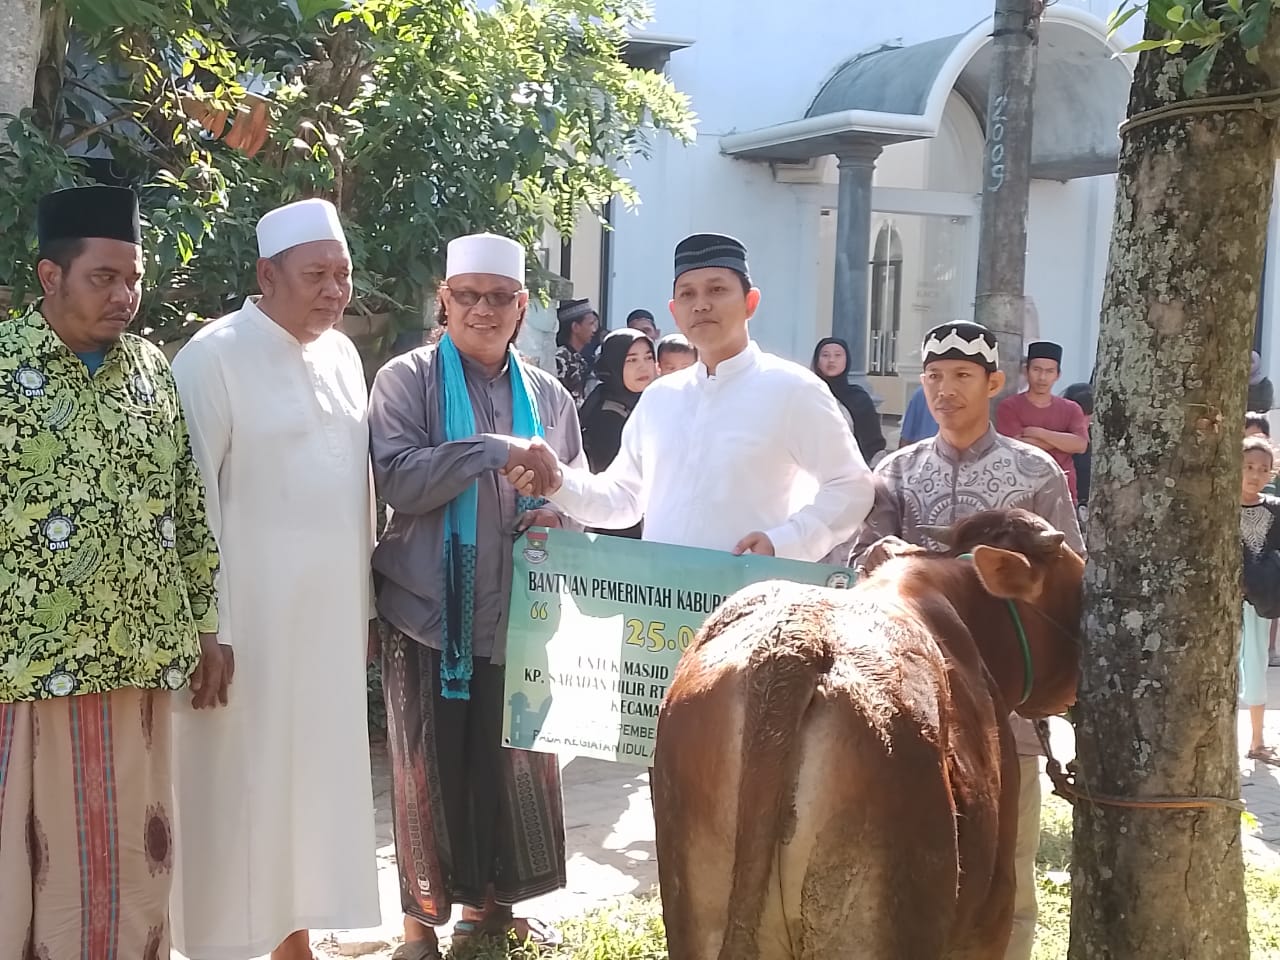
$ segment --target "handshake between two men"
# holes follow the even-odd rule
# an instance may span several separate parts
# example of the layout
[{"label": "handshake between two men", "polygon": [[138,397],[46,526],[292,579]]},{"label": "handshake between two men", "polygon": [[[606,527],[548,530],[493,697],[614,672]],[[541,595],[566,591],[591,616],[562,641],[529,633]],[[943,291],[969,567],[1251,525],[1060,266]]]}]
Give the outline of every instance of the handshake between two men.
[{"label": "handshake between two men", "polygon": [[505,467],[500,471],[502,476],[512,484],[520,494],[532,497],[548,497],[560,488],[563,479],[562,468],[555,453],[540,437],[530,439],[508,438],[509,456]]}]

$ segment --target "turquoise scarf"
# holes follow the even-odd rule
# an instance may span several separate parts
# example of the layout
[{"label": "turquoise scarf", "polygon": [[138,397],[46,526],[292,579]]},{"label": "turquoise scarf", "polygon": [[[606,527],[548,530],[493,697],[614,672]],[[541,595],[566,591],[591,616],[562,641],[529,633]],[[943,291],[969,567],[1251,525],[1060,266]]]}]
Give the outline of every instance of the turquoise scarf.
[{"label": "turquoise scarf", "polygon": [[[473,667],[473,630],[476,574],[478,481],[471,484],[445,507],[443,540],[445,584],[445,606],[442,619],[441,689],[444,698],[468,700]],[[438,346],[441,391],[440,398],[446,441],[464,440],[476,436],[477,430],[460,354],[449,336],[445,334]],[[513,434],[522,438],[543,437],[544,433],[536,406],[528,391],[524,369],[514,348],[508,347],[508,366],[513,406]],[[518,497],[518,512],[535,509],[546,502],[538,498]]]}]

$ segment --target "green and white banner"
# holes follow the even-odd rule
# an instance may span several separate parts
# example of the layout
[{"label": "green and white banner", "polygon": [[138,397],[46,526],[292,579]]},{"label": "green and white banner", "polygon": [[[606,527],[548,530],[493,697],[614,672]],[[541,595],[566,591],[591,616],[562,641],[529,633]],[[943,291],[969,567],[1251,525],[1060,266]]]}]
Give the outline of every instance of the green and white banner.
[{"label": "green and white banner", "polygon": [[702,624],[727,596],[752,583],[776,579],[847,589],[854,579],[850,569],[761,556],[746,556],[558,530],[533,529],[516,541],[507,649],[504,742],[508,747],[650,765],[659,707],[680,658]]}]

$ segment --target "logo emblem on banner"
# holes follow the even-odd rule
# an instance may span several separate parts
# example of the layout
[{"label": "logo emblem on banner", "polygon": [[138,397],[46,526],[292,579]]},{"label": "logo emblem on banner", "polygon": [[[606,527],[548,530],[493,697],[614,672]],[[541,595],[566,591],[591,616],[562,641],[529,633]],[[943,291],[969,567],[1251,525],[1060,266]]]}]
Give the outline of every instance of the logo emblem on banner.
[{"label": "logo emblem on banner", "polygon": [[547,532],[543,530],[529,530],[526,534],[526,546],[523,552],[525,559],[533,564],[540,564],[548,558],[547,543]]},{"label": "logo emblem on banner", "polygon": [[849,589],[852,585],[853,581],[853,577],[851,572],[838,571],[830,575],[826,581],[826,586],[835,589]]}]

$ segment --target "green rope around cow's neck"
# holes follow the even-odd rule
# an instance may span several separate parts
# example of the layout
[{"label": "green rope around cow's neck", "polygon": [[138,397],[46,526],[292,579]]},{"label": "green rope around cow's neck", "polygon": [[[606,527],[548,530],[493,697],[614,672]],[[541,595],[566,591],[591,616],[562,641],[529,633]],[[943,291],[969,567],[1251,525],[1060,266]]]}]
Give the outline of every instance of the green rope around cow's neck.
[{"label": "green rope around cow's neck", "polygon": [[[1033,662],[1028,640],[1022,620],[1012,599],[1005,600],[1019,641],[1024,665],[1024,682],[1022,696],[1018,704],[1019,707],[1028,700],[1033,690]],[[958,559],[972,561],[974,556],[970,553],[962,554]]]}]

